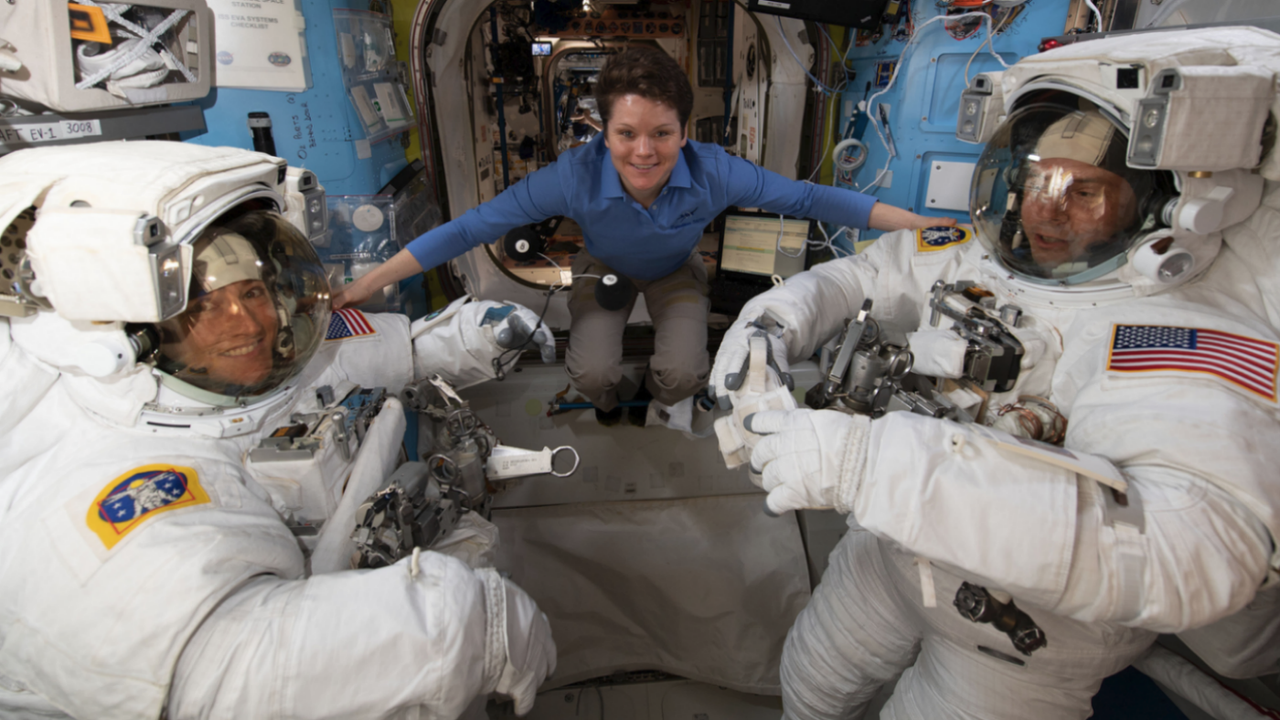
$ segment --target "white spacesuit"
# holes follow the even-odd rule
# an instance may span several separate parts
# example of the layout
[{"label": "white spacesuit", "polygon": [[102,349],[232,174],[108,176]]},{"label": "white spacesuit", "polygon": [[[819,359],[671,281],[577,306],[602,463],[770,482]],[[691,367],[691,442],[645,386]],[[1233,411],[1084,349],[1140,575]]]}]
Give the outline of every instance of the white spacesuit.
[{"label": "white spacesuit", "polygon": [[[462,386],[493,374],[493,359],[516,360],[493,340],[516,318],[533,330],[538,319],[526,309],[478,302],[412,325],[405,316],[331,311],[323,267],[300,227],[323,229],[308,200],[324,201],[313,176],[260,153],[145,141],[18,151],[0,160],[0,225],[5,256],[0,333],[0,715],[7,717],[137,718],[141,717],[456,718],[494,692],[514,697],[517,711],[527,713],[538,685],[555,667],[555,651],[546,619],[526,594],[494,571],[430,550],[378,569],[350,570],[355,504],[369,496],[399,463],[406,420],[397,393],[417,375],[441,371]],[[456,535],[457,556],[483,557],[492,527],[472,517]],[[414,334],[431,353],[414,355]]]},{"label": "white spacesuit", "polygon": [[1026,59],[998,76],[983,76],[962,99],[960,130],[987,144],[976,170],[971,198],[976,235],[945,229],[886,235],[860,256],[826,263],[751,301],[727,335],[711,377],[720,393],[736,388],[752,336],[768,338],[792,360],[811,356],[870,301],[881,338],[848,373],[861,373],[909,339],[919,374],[949,379],[933,397],[894,390],[891,372],[862,387],[835,386],[836,410],[765,410],[744,420],[772,512],[831,506],[850,516],[850,531],[835,550],[821,584],[789,635],[781,669],[786,718],[854,718],[885,682],[902,675],[882,718],[1083,718],[1102,679],[1135,661],[1161,632],[1178,632],[1229,618],[1280,577],[1280,491],[1276,380],[1278,337],[1272,292],[1261,290],[1275,273],[1250,266],[1234,243],[1278,242],[1258,235],[1254,217],[1275,228],[1276,185],[1265,188],[1269,206],[1258,210],[1265,180],[1280,181],[1280,157],[1262,144],[1262,125],[1274,107],[1280,37],[1251,27],[1151,34],[1081,43]]}]

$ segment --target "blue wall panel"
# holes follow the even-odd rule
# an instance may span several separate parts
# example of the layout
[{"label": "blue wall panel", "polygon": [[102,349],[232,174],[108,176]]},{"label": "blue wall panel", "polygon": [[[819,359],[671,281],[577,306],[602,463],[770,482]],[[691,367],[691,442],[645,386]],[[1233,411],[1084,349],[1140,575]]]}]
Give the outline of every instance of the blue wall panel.
[{"label": "blue wall panel", "polygon": [[277,154],[294,166],[306,168],[315,173],[329,195],[358,195],[375,193],[407,164],[399,135],[370,146],[370,157],[359,159],[354,141],[363,139],[363,131],[356,113],[349,100],[341,77],[332,12],[335,8],[367,8],[368,4],[352,0],[302,0],[301,5],[306,22],[307,48],[313,84],[311,89],[298,93],[216,88],[199,105],[203,108],[208,131],[202,134],[182,137],[187,141],[204,145],[252,148],[251,134],[247,126],[247,113],[261,110],[270,114]]},{"label": "blue wall panel", "polygon": [[[961,142],[954,137],[960,95],[966,86],[965,73],[967,63],[969,78],[980,72],[1002,69],[985,47],[970,63],[970,58],[987,37],[985,27],[964,40],[956,40],[945,28],[942,20],[920,29],[925,22],[942,13],[932,2],[911,2],[911,13],[918,35],[910,47],[892,89],[876,100],[890,106],[889,125],[898,155],[887,165],[893,176],[889,187],[870,190],[880,200],[929,216],[949,216],[968,223],[968,213],[929,210],[925,198],[931,161],[976,162],[982,147]],[[994,40],[994,48],[1009,65],[1019,58],[1036,52],[1041,38],[1062,34],[1069,0],[1029,0]],[[877,65],[898,60],[906,42],[887,33],[879,41],[851,49],[848,58],[856,75],[842,94],[840,107],[845,112],[841,122],[842,135],[850,122],[849,111],[860,101],[876,94]],[[859,137],[868,147],[868,159],[852,179],[859,188],[869,185],[890,156],[873,127],[868,125]],[[863,234],[864,241],[880,234],[875,231]],[[873,83],[870,92],[865,91],[868,80]]]}]

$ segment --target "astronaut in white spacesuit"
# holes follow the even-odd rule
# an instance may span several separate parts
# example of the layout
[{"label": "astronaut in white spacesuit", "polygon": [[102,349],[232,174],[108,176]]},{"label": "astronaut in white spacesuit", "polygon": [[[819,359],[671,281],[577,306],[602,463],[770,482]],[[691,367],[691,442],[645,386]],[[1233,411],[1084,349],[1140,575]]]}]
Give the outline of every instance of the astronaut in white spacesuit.
[{"label": "astronaut in white spacesuit", "polygon": [[[986,113],[1002,118],[975,137],[987,143],[974,175],[971,206],[978,242],[962,231],[887,234],[861,255],[824,264],[749,302],[722,344],[711,378],[717,391],[746,403],[736,383],[754,335],[772,345],[781,371],[836,336],[867,300],[887,344],[911,345],[918,374],[947,379],[943,395],[902,412],[770,409],[743,418],[771,512],[827,507],[849,515],[851,528],[832,554],[821,584],[789,634],[781,668],[786,718],[856,718],[883,684],[901,676],[882,718],[1087,718],[1100,681],[1138,659],[1159,634],[1224,622],[1280,580],[1280,491],[1276,380],[1278,334],[1266,282],[1275,272],[1249,266],[1235,244],[1279,241],[1251,227],[1263,215],[1275,230],[1280,158],[1262,139],[1267,113],[1274,113],[1280,36],[1247,27],[1145,35],[1080,43],[1026,59],[962,98],[961,125]],[[985,374],[1016,350],[1001,378]],[[835,393],[847,410],[856,395]]]},{"label": "astronaut in white spacesuit", "polygon": [[330,312],[325,272],[301,227],[324,227],[302,211],[308,199],[323,198],[313,177],[261,153],[175,143],[132,142],[20,151],[0,159],[0,225],[6,258],[0,338],[0,715],[5,717],[454,718],[481,709],[487,692],[510,696],[520,714],[528,712],[537,687],[556,665],[548,621],[524,592],[486,565],[496,533],[482,520],[468,515],[440,546],[377,569],[351,570],[354,508],[398,466],[406,422],[397,392],[413,379],[441,372],[460,386],[493,376],[492,360],[515,358],[492,340],[510,319],[532,328],[538,318],[526,309],[492,303],[456,304],[441,316],[411,324],[405,316]]}]

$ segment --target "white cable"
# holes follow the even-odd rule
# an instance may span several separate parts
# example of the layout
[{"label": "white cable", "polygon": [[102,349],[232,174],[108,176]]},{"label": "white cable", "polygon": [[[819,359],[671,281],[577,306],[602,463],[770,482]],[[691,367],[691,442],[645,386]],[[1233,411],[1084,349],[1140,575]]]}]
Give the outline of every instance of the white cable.
[{"label": "white cable", "polygon": [[[563,276],[564,271],[563,268],[550,257],[543,253],[538,253],[538,255],[546,260]],[[548,292],[553,293],[566,286],[562,283],[551,283]],[[580,275],[575,277],[594,277],[598,278],[601,276],[595,275]]]},{"label": "white cable", "polygon": [[837,89],[829,88],[818,80],[803,64],[790,44],[781,22],[780,16],[775,16],[778,25],[779,31],[785,45],[796,62],[810,79],[814,82],[816,87],[825,94],[832,94],[838,91]]},{"label": "white cable", "polygon": [[[877,115],[873,110],[873,103],[892,88],[903,65],[906,54],[915,40],[927,26],[940,20],[947,21],[976,16],[985,22],[989,35],[993,34],[990,15],[980,12],[968,12],[957,15],[938,15],[921,24],[908,39],[896,62],[888,84],[868,99],[866,109],[869,119],[886,151],[890,151],[889,145],[877,119]],[[874,180],[864,188],[857,188],[864,192],[878,186],[887,173],[892,156],[891,152],[884,166],[877,174]],[[995,53],[993,43],[989,51],[1005,69],[1010,67],[999,54]]]},{"label": "white cable", "polygon": [[964,78],[965,76],[965,87],[967,88],[970,82],[969,75],[969,70],[972,62],[981,51],[983,47],[992,43],[993,35],[998,34],[1007,22],[1012,18],[1015,13],[1010,9],[995,28],[979,46],[970,57],[965,67]]},{"label": "white cable", "polygon": [[[876,113],[872,111],[877,98],[889,91],[893,86],[900,71],[904,64],[904,59],[912,44],[927,26],[939,20],[957,20],[962,18],[975,16],[985,21],[989,35],[992,30],[991,19],[990,15],[980,12],[969,12],[957,15],[938,15],[921,24],[907,41],[896,63],[889,82],[886,87],[871,96],[867,102],[867,112],[871,123],[876,130],[877,134],[886,150],[889,151],[889,145],[880,127]],[[990,52],[1005,69],[1010,67],[992,47]],[[878,175],[876,179],[869,187],[877,185],[881,179]]]},{"label": "white cable", "polygon": [[784,216],[779,212],[779,232],[777,236],[775,246],[776,252],[780,253],[790,258],[800,258],[804,253],[805,245],[803,242],[797,253],[793,255],[785,250],[782,246],[782,241],[785,230]]},{"label": "white cable", "polygon": [[[843,172],[851,172],[860,168],[866,161],[868,154],[866,146],[859,140],[854,137],[840,141],[833,150],[831,156],[833,164]],[[850,148],[856,148],[859,152],[850,158],[843,153]]]},{"label": "white cable", "polygon": [[[830,144],[832,133],[826,131],[826,127],[823,128],[824,142],[823,148],[818,157],[820,158],[826,155],[827,148]],[[814,178],[820,171],[823,163],[820,160],[806,181],[812,182]],[[847,84],[847,80],[842,82],[835,90],[836,93],[840,93]],[[839,123],[837,119],[836,126],[837,128]]]},{"label": "white cable", "polygon": [[1099,10],[1092,0],[1083,0],[1092,12],[1095,18],[1096,26],[1095,32],[1103,32],[1103,20]]},{"label": "white cable", "polygon": [[892,159],[892,155],[889,155],[886,159],[884,166],[878,170],[876,175],[872,182],[862,187],[854,186],[859,191],[865,193],[879,187],[881,182],[889,173],[888,168]]}]

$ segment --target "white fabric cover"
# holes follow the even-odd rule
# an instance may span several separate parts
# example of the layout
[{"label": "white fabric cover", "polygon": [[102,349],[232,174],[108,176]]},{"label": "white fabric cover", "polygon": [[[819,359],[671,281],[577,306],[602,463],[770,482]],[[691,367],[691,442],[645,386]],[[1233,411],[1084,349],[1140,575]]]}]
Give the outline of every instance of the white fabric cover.
[{"label": "white fabric cover", "polygon": [[361,503],[381,487],[384,480],[394,472],[405,433],[406,423],[402,404],[394,397],[387,397],[383,407],[366,432],[360,454],[345,482],[340,500],[320,532],[315,548],[311,554],[309,569],[313,575],[351,569],[351,560],[356,547],[351,535],[357,521],[356,512]]},{"label": "white fabric cover", "polygon": [[[1154,640],[1154,633],[1106,624],[1082,623],[1041,610],[1022,607],[1045,632],[1049,643],[1029,658],[1018,653],[1006,635],[991,625],[970,623],[950,604],[964,577],[934,566],[932,575],[938,601],[936,607],[923,607],[916,555],[855,526],[841,539],[812,601],[788,637],[782,665],[785,720],[855,717],[844,709],[867,704],[882,684],[901,674],[894,693],[880,714],[881,720],[1063,720],[1090,716],[1092,698],[1104,678],[1123,669]],[[1024,663],[1025,667],[977,650],[978,645]]]},{"label": "white fabric cover", "polygon": [[180,230],[184,223],[229,193],[259,187],[284,192],[283,183],[276,183],[285,161],[265,154],[226,147],[212,147],[166,141],[110,141],[97,143],[18,150],[0,158],[0,175],[9,183],[50,189],[41,200],[41,207],[70,208],[77,202],[112,211],[135,210],[158,216],[170,232]]},{"label": "white fabric cover", "polygon": [[[1027,316],[1016,332],[1031,351],[1014,390],[991,397],[992,408],[1027,394],[1048,398],[1069,418],[1065,448],[1107,460],[1125,473],[1144,510],[1141,530],[1113,519],[1102,486],[1064,469],[1000,451],[962,425],[895,412],[872,422],[865,478],[851,500],[858,523],[877,536],[977,584],[1010,593],[1024,611],[1079,621],[1094,634],[1120,632],[1122,626],[1171,633],[1217,621],[1246,606],[1262,583],[1276,578],[1273,538],[1280,537],[1280,486],[1273,471],[1280,463],[1275,402],[1208,375],[1174,372],[1126,375],[1105,371],[1113,324],[1164,325],[1211,328],[1275,343],[1277,336],[1251,280],[1251,270],[1228,246],[1205,276],[1174,291],[1140,299],[1064,309],[1018,294],[1004,284],[1002,275],[984,272],[979,243],[917,254],[911,233],[887,234],[862,256],[826,263],[749,302],[743,314],[769,311],[784,323],[792,360],[804,357],[836,333],[867,296],[874,300],[873,315],[892,332],[908,333],[927,323],[927,301],[933,281],[975,280],[997,294],[998,304],[1020,304]],[[1093,671],[1084,662],[1061,665],[1055,674],[1064,684]],[[940,590],[939,613],[955,613]],[[808,663],[841,662],[836,657],[806,657]],[[832,710],[802,717],[844,717]],[[1030,669],[1042,661],[1040,652],[1026,660]],[[1049,649],[1066,640],[1049,633]],[[963,662],[978,662],[977,652],[969,652]]]},{"label": "white fabric cover", "polygon": [[[1265,75],[1280,67],[1280,36],[1262,28],[1242,26],[1209,28],[1118,36],[1068,45],[1028,56],[1000,75],[1006,103],[1013,100],[1018,87],[1052,77],[1060,83],[1085,89],[1114,104],[1131,118],[1137,115],[1137,101],[1146,95],[1145,89],[1117,90],[1116,68],[1141,66],[1144,82],[1165,68],[1193,66],[1221,66],[1226,73],[1233,66],[1254,66]],[[1231,113],[1241,112],[1241,105],[1217,103],[1207,98],[1197,109],[1201,119],[1213,120],[1214,113],[1230,108],[1230,112],[1218,115],[1220,122],[1209,131],[1203,126],[1186,130],[1173,121],[1169,129],[1185,136],[1186,146],[1177,145],[1184,137],[1173,138],[1176,150],[1215,163],[1213,169],[1241,167],[1231,163],[1256,157],[1255,135],[1242,145],[1237,131],[1243,133],[1242,125],[1260,119],[1233,117]],[[1259,170],[1267,179],[1280,180],[1280,154],[1272,151],[1263,157]],[[1271,113],[1280,116],[1280,98],[1274,91],[1276,79],[1273,74],[1269,98]]]},{"label": "white fabric cover", "polygon": [[913,372],[931,377],[958,378],[963,376],[964,369],[963,365],[968,343],[954,332],[948,329],[942,329],[949,325],[949,321],[940,328],[926,328],[908,334],[908,344],[914,357]]},{"label": "white fabric cover", "polygon": [[[300,547],[276,510],[279,501],[245,469],[245,454],[297,409],[312,409],[316,388],[349,379],[363,386],[385,385],[394,394],[411,368],[406,318],[373,316],[376,336],[326,343],[292,394],[249,434],[222,440],[192,429],[159,435],[135,416],[114,424],[80,403],[110,407],[112,391],[134,394],[130,387],[63,374],[15,427],[0,435],[0,659],[0,716],[37,717],[56,709],[75,718],[157,718],[166,707],[170,717],[458,717],[479,693],[492,691],[503,677],[512,688],[528,680],[506,660],[507,637],[518,639],[538,617],[522,593],[490,571],[475,571],[462,561],[432,551],[389,568],[307,576]],[[98,498],[135,471],[150,465],[181,470],[189,496],[182,507],[164,507],[133,525],[118,525],[113,547],[93,532],[89,521]],[[393,400],[385,406],[387,433],[375,422],[375,442],[366,443],[350,464],[317,463],[344,478],[367,452],[383,455],[375,462],[390,468],[400,447],[393,437],[404,422]],[[1,347],[3,364],[27,363],[18,344]],[[22,377],[0,376],[0,398],[13,398]],[[545,655],[548,637],[524,638],[530,657]],[[522,605],[509,627],[505,608],[509,601]]]},{"label": "white fabric cover", "polygon": [[657,670],[744,692],[778,695],[778,661],[786,630],[809,599],[809,579],[802,542],[793,516],[780,520],[764,515],[762,494],[674,500],[590,503],[493,511],[493,521],[502,531],[496,566],[529,592],[551,619],[559,654],[557,670],[546,687],[565,685],[618,671]]}]

